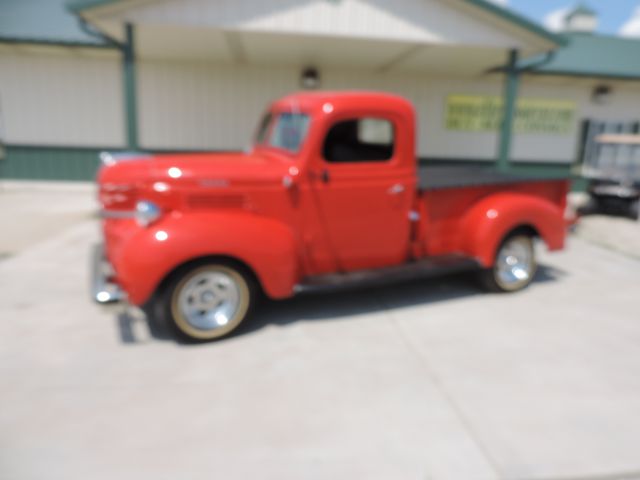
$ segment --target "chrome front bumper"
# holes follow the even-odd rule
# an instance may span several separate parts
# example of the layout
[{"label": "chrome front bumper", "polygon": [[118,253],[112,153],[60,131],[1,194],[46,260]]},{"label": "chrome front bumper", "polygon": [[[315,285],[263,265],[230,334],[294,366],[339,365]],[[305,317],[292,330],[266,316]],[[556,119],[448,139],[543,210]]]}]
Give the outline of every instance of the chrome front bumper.
[{"label": "chrome front bumper", "polygon": [[104,305],[117,303],[126,300],[126,295],[119,285],[112,281],[114,274],[113,268],[104,255],[104,249],[102,244],[98,244],[93,247],[91,262],[91,294],[94,301]]}]

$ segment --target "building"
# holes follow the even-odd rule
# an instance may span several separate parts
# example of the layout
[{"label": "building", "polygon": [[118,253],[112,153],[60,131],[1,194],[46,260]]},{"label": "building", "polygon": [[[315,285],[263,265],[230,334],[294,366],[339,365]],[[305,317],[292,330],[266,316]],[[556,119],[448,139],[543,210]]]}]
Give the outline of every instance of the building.
[{"label": "building", "polygon": [[496,162],[503,168],[540,173],[570,173],[580,159],[583,122],[589,118],[638,123],[640,116],[640,41],[596,35],[594,12],[581,6],[567,16],[567,32],[557,35],[510,11],[483,0],[229,0],[17,0],[3,0],[0,21],[0,134],[5,146],[5,159],[0,161],[0,176],[7,178],[92,179],[100,150],[238,150],[248,145],[262,110],[270,100],[301,88],[386,90],[404,95],[416,105],[419,121],[418,154],[426,162]]}]

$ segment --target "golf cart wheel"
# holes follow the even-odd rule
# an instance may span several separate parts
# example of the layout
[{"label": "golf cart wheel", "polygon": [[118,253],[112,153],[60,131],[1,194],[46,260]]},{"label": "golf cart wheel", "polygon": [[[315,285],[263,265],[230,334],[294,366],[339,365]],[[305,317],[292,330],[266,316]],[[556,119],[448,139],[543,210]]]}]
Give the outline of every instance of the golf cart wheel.
[{"label": "golf cart wheel", "polygon": [[635,220],[640,220],[640,199],[637,199],[631,202],[630,202],[628,211],[629,215],[629,217]]}]

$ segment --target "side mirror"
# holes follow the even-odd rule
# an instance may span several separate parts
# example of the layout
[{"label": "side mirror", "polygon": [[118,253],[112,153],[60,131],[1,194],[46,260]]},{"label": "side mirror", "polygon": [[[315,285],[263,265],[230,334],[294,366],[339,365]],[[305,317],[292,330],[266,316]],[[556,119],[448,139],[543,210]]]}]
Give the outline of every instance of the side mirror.
[{"label": "side mirror", "polygon": [[290,190],[297,186],[298,181],[299,169],[295,166],[291,166],[287,175],[282,178],[282,184],[285,189]]}]

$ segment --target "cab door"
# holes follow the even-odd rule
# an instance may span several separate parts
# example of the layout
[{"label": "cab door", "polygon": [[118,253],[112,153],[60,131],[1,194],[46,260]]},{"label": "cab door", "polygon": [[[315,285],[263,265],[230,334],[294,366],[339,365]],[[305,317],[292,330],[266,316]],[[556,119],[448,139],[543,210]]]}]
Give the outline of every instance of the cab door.
[{"label": "cab door", "polygon": [[312,191],[319,210],[319,215],[340,271],[350,271],[394,265],[406,262],[410,248],[410,225],[409,214],[415,193],[415,169],[408,166],[409,160],[413,165],[413,159],[402,159],[397,143],[397,123],[393,118],[382,115],[345,115],[331,121],[328,125],[311,171]]}]

